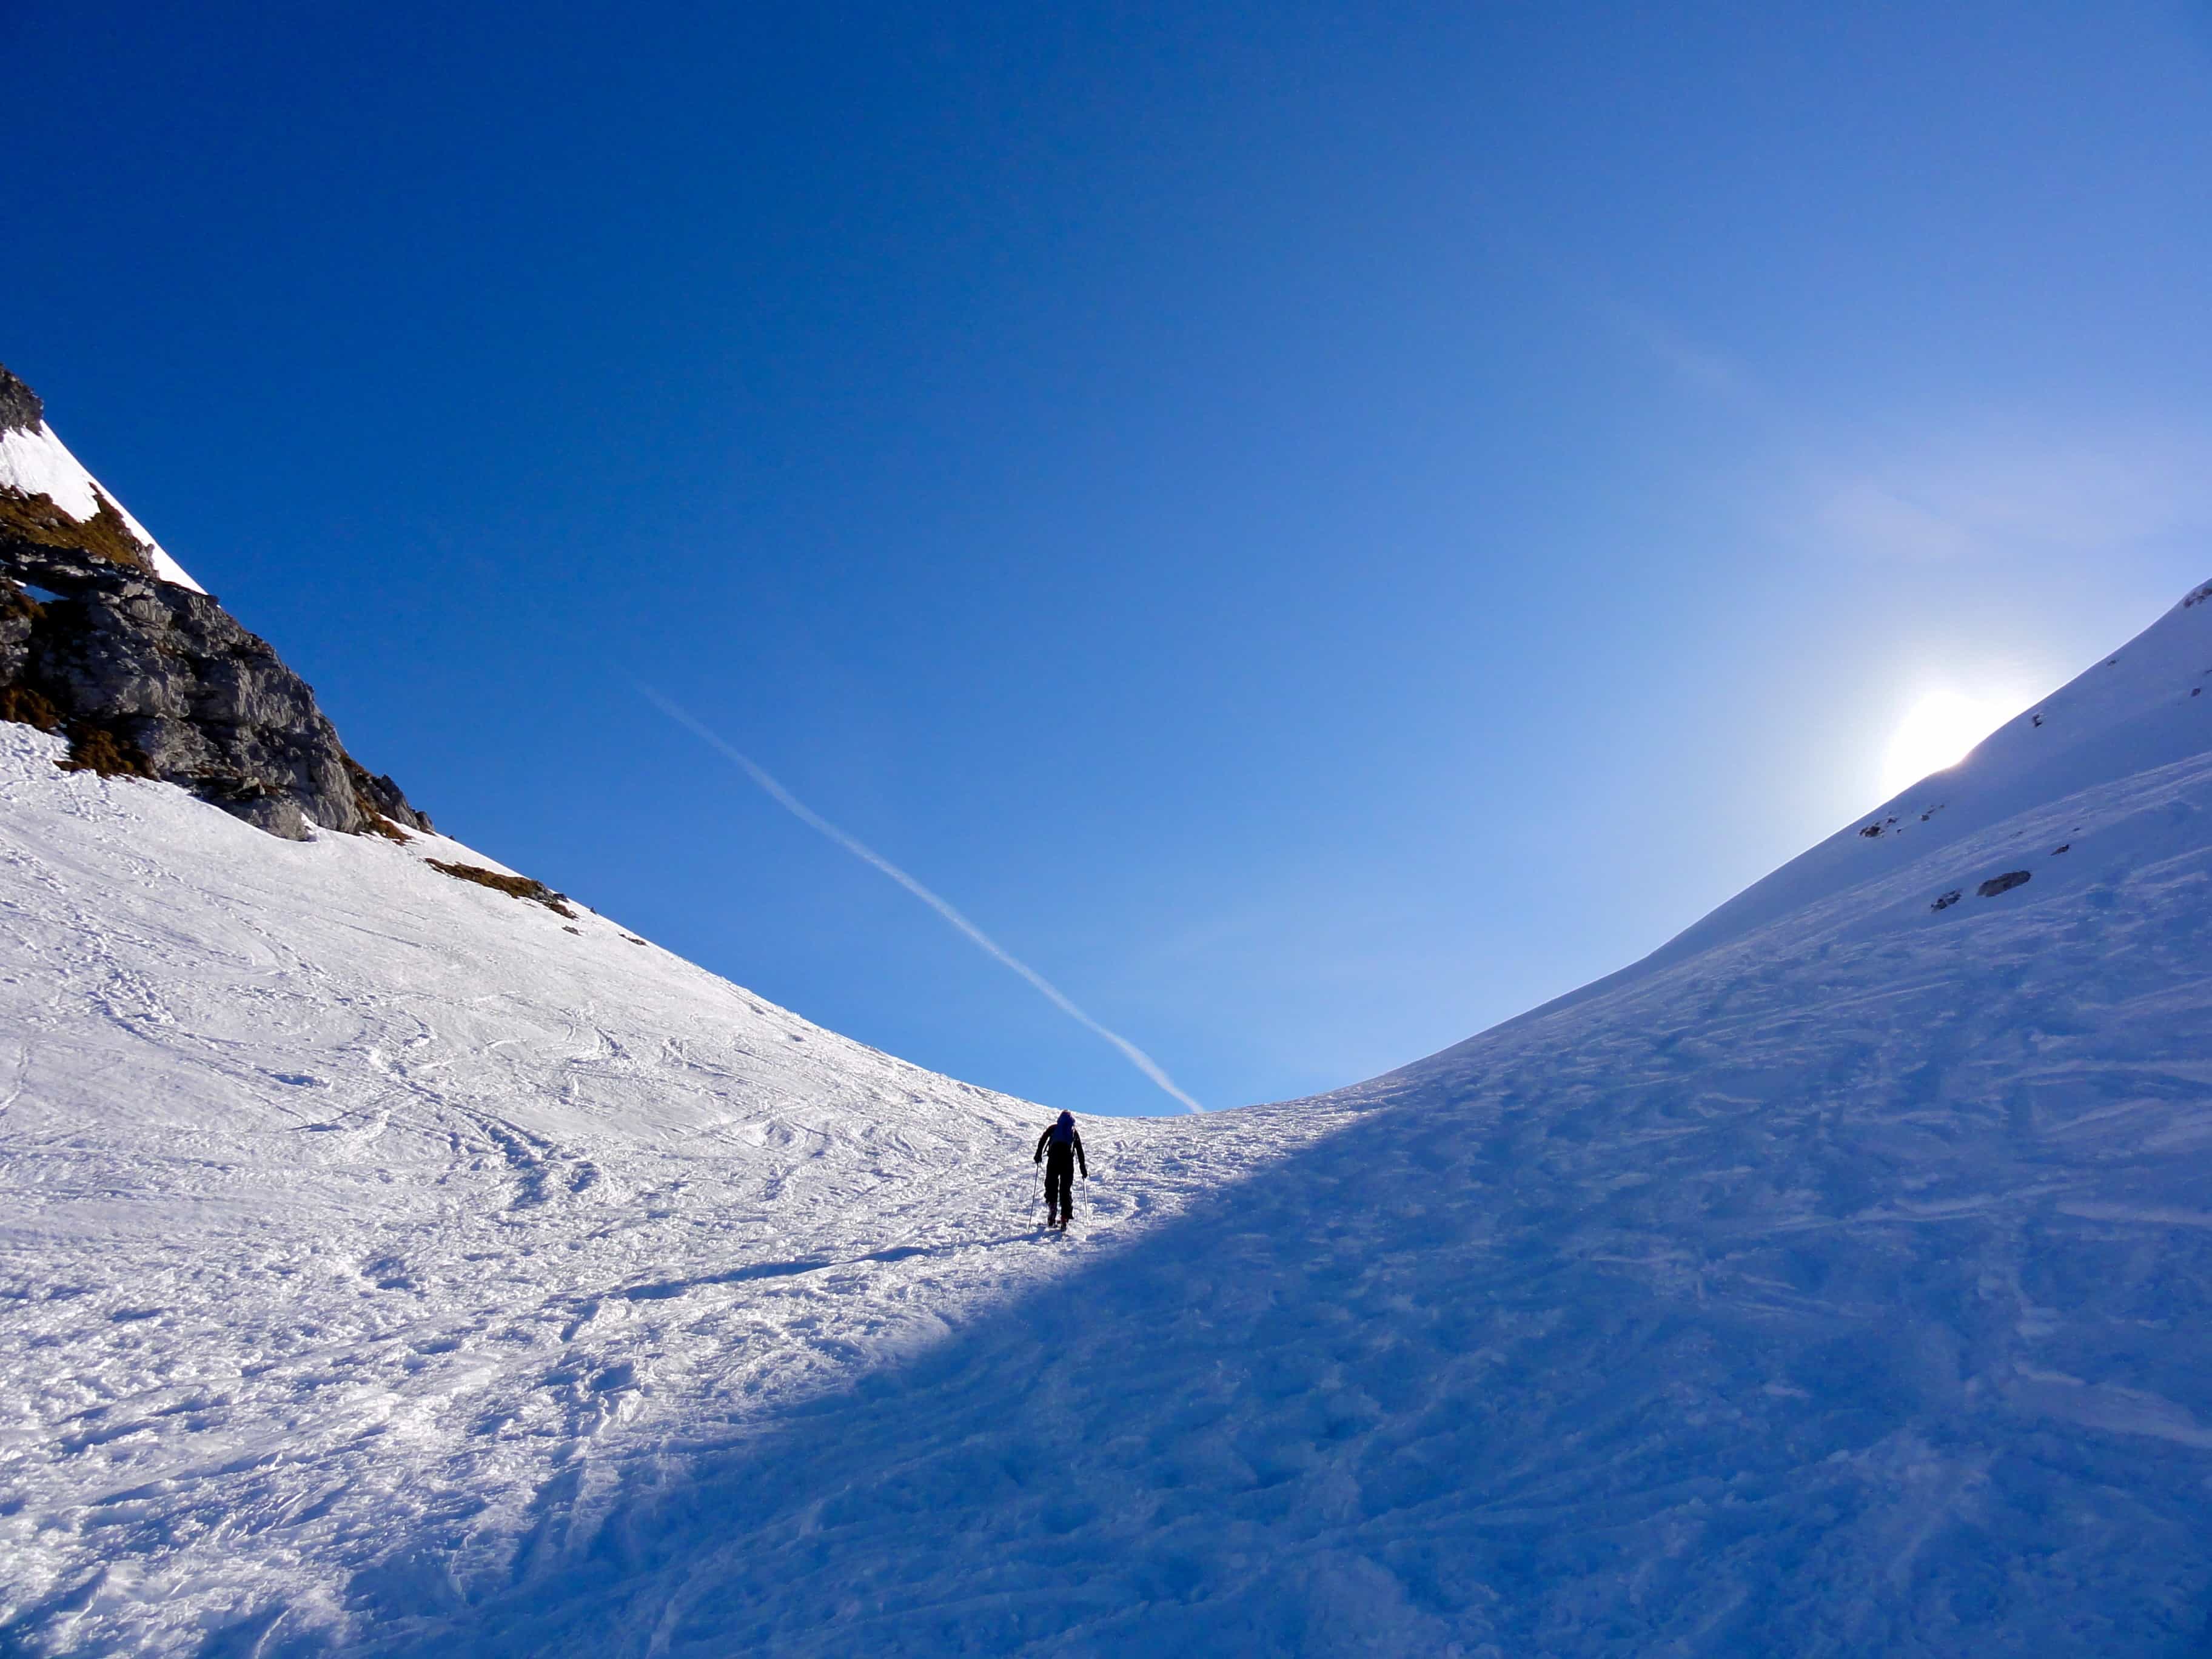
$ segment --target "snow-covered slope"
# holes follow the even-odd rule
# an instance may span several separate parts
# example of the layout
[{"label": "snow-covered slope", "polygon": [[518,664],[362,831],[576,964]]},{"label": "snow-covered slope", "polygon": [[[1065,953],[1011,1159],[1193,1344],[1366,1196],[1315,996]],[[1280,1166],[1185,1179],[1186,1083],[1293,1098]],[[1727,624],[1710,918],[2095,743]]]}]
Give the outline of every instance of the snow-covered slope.
[{"label": "snow-covered slope", "polygon": [[2031,807],[2200,752],[2206,745],[2207,690],[2212,690],[2212,583],[2193,590],[2136,639],[1993,733],[1957,765],[1923,779],[1724,903],[1645,958],[1534,1011],[1529,1018],[1564,1009],[1729,941],[1814,902],[1912,864]]},{"label": "snow-covered slope", "polygon": [[[288,1640],[335,1635],[550,1559],[585,1529],[621,1468],[657,1468],[678,1449],[940,1336],[968,1306],[1002,1297],[1057,1258],[1035,1241],[1026,1142],[1048,1116],[841,1039],[677,959],[579,906],[572,918],[433,870],[427,860],[502,872],[483,855],[434,836],[278,842],[169,787],[58,773],[59,739],[0,724],[0,1636],[34,1652],[196,1652],[212,1632],[282,1614]],[[1092,1135],[1109,1159],[1146,1143],[1139,1125]],[[1109,1198],[1093,1218],[1104,1234],[1135,1212]],[[1193,1178],[1168,1171],[1154,1197],[1171,1206]]]},{"label": "snow-covered slope", "polygon": [[87,525],[100,516],[103,504],[112,510],[130,535],[143,548],[146,563],[158,578],[201,592],[205,591],[88,472],[42,418],[26,427],[0,427],[0,488],[27,496],[46,495],[72,520]]},{"label": "snow-covered slope", "polygon": [[773,1010],[585,913],[570,921],[425,866],[484,860],[433,840],[274,842],[165,787],[54,773],[50,738],[0,726],[0,1191],[5,1192],[0,1643],[26,1652],[620,1654],[2122,1655],[2201,1653],[2212,1614],[2212,703],[2185,678],[2212,666],[2212,606],[2197,597],[1942,778],[1813,851],[1632,972],[1354,1091],[1210,1118],[1092,1126],[1087,1237],[1039,1242],[1027,1212],[1037,1111],[920,1073]]}]

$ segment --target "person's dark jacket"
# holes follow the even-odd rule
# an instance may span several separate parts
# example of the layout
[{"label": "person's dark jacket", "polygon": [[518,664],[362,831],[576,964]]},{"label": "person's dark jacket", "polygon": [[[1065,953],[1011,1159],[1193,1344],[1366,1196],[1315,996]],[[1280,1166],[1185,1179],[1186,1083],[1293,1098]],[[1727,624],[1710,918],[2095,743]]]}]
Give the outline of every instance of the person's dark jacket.
[{"label": "person's dark jacket", "polygon": [[1056,1142],[1053,1140],[1055,1126],[1049,1127],[1040,1135],[1033,1163],[1042,1163],[1048,1148],[1054,1164],[1065,1166],[1072,1158],[1087,1181],[1087,1166],[1079,1133],[1071,1127],[1067,1142]]}]

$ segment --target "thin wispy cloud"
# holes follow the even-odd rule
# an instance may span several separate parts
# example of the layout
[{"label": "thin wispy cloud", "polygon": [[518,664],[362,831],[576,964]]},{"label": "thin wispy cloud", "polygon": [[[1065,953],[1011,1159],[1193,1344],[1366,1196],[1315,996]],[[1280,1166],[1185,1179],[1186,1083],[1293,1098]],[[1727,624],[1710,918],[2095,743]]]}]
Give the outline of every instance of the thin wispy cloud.
[{"label": "thin wispy cloud", "polygon": [[1673,376],[1692,391],[1732,401],[1747,401],[1756,390],[1741,365],[1725,353],[1696,339],[1667,320],[1632,302],[1610,295],[1594,302],[1595,310],[1615,331],[1639,346]]},{"label": "thin wispy cloud", "polygon": [[1067,1016],[1113,1046],[1145,1077],[1191,1113],[1206,1109],[1176,1085],[1161,1066],[1137,1045],[1091,1016],[1038,972],[998,944],[951,903],[908,872],[803,802],[766,770],[685,710],[651,687],[640,684],[639,691],[661,712],[735,765],[776,803],[808,826],[888,877],[926,904],[981,950],[1021,977]]},{"label": "thin wispy cloud", "polygon": [[2212,433],[2177,425],[2075,426],[2063,433],[2016,421],[1956,419],[1895,445],[1888,454],[1824,457],[1814,469],[1814,523],[1842,550],[1921,559],[1978,558],[2032,551],[2098,552],[2212,529]]},{"label": "thin wispy cloud", "polygon": [[2193,418],[2078,419],[1985,410],[1928,414],[1884,422],[1890,435],[1870,441],[1863,431],[1838,432],[1833,416],[1793,406],[1740,360],[1642,305],[1608,293],[1591,300],[1592,312],[1690,393],[1735,406],[1763,429],[1766,494],[1780,494],[1772,508],[1793,538],[1810,537],[1832,554],[1941,562],[2042,552],[2095,552],[2212,530],[2212,431]]}]

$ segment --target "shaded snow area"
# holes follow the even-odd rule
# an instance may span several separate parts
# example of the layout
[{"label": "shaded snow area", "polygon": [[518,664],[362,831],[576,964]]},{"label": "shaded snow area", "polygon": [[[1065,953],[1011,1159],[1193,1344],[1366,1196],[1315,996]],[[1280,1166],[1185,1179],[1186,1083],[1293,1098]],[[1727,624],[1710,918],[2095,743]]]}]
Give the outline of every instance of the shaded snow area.
[{"label": "shaded snow area", "polygon": [[146,547],[155,576],[199,592],[205,591],[90,474],[43,421],[31,427],[0,429],[0,486],[28,495],[44,495],[71,519],[81,524],[97,517],[103,499],[112,508],[131,536]]},{"label": "shaded snow area", "polygon": [[830,1036],[623,933],[440,875],[422,860],[484,861],[435,839],[276,843],[167,787],[55,774],[47,738],[0,727],[6,1303],[1,1639],[23,1653],[635,1655],[1261,1654],[1525,1656],[2203,1655],[2212,1609],[2212,604],[2191,603],[1930,786],[1929,817],[1824,844],[1638,969],[1425,1061],[1334,1097],[1194,1120],[1086,1123],[1093,1170],[1076,1237],[1039,1239],[1024,1212],[1043,1110],[963,1088]]}]

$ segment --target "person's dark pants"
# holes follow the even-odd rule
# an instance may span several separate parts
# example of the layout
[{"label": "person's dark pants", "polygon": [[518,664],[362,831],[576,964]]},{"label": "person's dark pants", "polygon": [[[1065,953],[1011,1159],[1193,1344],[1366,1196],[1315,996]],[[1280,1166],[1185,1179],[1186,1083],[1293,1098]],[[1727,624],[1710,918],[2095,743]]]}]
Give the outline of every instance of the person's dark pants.
[{"label": "person's dark pants", "polygon": [[1073,1163],[1054,1159],[1048,1163],[1046,1179],[1046,1192],[1048,1221],[1066,1218],[1071,1214],[1073,1170]]}]

